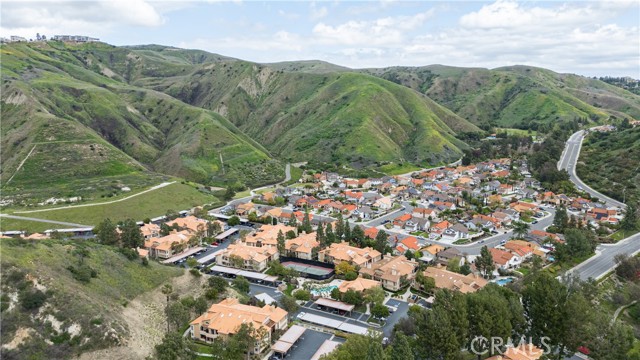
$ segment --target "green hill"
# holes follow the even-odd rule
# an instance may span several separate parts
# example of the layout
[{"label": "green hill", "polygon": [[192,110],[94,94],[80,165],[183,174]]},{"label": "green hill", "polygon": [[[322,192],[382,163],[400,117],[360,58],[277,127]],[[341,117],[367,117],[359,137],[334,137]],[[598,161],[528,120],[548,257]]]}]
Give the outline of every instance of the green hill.
[{"label": "green hill", "polygon": [[[129,260],[114,248],[83,241],[79,242],[49,240],[34,242],[19,240],[3,239],[0,249],[2,270],[2,298],[1,347],[0,354],[3,359],[70,359],[80,353],[127,344],[135,335],[140,336],[140,330],[131,325],[146,320],[152,312],[162,320],[162,297],[158,304],[151,302],[142,305],[135,298],[156,288],[184,272],[179,268],[163,266],[151,261],[146,267],[138,260]],[[95,270],[95,277],[82,280],[69,270],[70,265],[78,269],[84,266]],[[148,347],[153,346],[152,334],[145,334]],[[77,249],[86,249],[88,255],[81,260]],[[153,331],[155,324],[148,322],[144,330]],[[146,325],[141,323],[140,328]]]},{"label": "green hill", "polygon": [[613,119],[640,118],[640,97],[629,92],[601,81],[571,74],[560,74],[544,69],[526,66],[516,66],[493,69],[471,68],[461,68],[437,65],[422,67],[396,67],[380,69],[368,69],[364,71],[414,89],[421,92],[450,109],[460,116],[476,124],[488,128],[487,126],[528,128],[545,130],[555,121],[571,120],[575,118],[588,119],[597,122]]},{"label": "green hill", "polygon": [[640,200],[640,127],[607,133],[595,132],[587,136],[583,143],[580,154],[580,158],[576,168],[577,175],[587,184],[602,193],[620,201],[627,200],[636,201]]},{"label": "green hill", "polygon": [[[321,62],[294,62],[263,65],[237,60],[217,59],[209,63],[192,65],[192,71],[179,69],[166,73],[134,72],[139,75],[128,80],[133,84],[163,92],[192,105],[213,110],[227,118],[241,130],[264,146],[276,157],[287,160],[347,163],[365,165],[381,161],[408,161],[418,164],[435,164],[457,159],[466,145],[454,137],[458,131],[477,131],[476,127],[423,95],[384,80]],[[139,67],[145,69],[159,58],[139,55]],[[172,51],[166,48],[159,52],[163,55]],[[180,66],[191,66],[186,61]],[[123,70],[124,66],[112,66]]]},{"label": "green hill", "polygon": [[[246,171],[246,164],[277,168],[266,176],[262,175],[257,183],[273,182],[284,177],[283,165],[273,161],[265,149],[240,131],[226,119],[214,112],[188,105],[163,93],[127,84],[124,78],[97,62],[87,51],[94,48],[118,57],[131,51],[102,44],[84,46],[49,43],[2,45],[2,155],[2,185],[4,195],[38,193],[44,188],[49,195],[86,196],[106,190],[99,182],[120,183],[132,187],[142,187],[159,183],[163,173],[207,184],[224,184],[231,176]],[[174,61],[197,61],[193,57],[185,56]],[[152,50],[140,50],[143,54]]]}]

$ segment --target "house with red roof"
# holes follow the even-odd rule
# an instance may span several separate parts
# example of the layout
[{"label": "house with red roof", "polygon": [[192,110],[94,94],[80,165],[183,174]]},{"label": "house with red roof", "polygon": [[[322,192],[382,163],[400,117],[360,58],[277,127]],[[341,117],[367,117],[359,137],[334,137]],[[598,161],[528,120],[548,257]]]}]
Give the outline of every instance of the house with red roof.
[{"label": "house with red roof", "polygon": [[522,258],[520,256],[507,251],[495,248],[489,249],[497,269],[498,268],[505,270],[513,269],[519,267],[522,262]]}]

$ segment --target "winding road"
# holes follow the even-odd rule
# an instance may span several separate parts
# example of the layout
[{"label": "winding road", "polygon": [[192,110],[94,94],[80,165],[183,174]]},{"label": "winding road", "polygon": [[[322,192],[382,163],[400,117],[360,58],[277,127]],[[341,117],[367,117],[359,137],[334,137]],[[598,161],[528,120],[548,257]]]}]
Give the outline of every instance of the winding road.
[{"label": "winding road", "polygon": [[565,170],[569,173],[570,179],[578,188],[584,190],[592,196],[601,200],[611,207],[616,207],[623,208],[627,205],[598,192],[584,183],[576,174],[576,164],[579,158],[582,144],[585,134],[585,130],[581,130],[571,135],[571,136],[567,141],[563,153],[559,162],[558,163],[558,170]]},{"label": "winding road", "polygon": [[[578,275],[581,279],[586,280],[590,278],[598,280],[614,269],[616,265],[614,258],[617,254],[626,254],[632,257],[640,251],[640,232],[614,244],[602,244],[597,247],[595,256],[579,264],[566,272]],[[568,171],[571,180],[575,185],[604,202],[609,206],[614,207],[624,208],[625,204],[610,198],[596,191],[587,185],[578,178],[575,171],[577,161],[580,153],[581,147],[585,134],[584,129],[573,134],[566,143],[564,151],[558,164],[558,169],[563,169]]]}]

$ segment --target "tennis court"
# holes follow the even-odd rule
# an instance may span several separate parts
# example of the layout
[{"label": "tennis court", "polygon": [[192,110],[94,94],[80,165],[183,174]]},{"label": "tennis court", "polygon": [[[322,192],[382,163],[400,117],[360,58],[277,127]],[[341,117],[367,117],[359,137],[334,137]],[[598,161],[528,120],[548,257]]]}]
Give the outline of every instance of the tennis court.
[{"label": "tennis court", "polygon": [[332,273],[334,271],[331,269],[313,265],[288,261],[281,264],[288,268],[293,269],[299,272],[317,276],[324,276]]}]

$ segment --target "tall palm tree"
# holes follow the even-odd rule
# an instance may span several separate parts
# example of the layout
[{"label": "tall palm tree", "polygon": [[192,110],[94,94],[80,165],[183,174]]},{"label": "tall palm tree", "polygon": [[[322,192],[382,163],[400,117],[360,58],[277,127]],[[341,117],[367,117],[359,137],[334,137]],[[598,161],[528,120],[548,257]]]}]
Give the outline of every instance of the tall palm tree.
[{"label": "tall palm tree", "polygon": [[520,221],[517,221],[512,223],[514,234],[517,238],[524,238],[524,236],[528,233],[530,229],[530,225],[528,223]]}]

